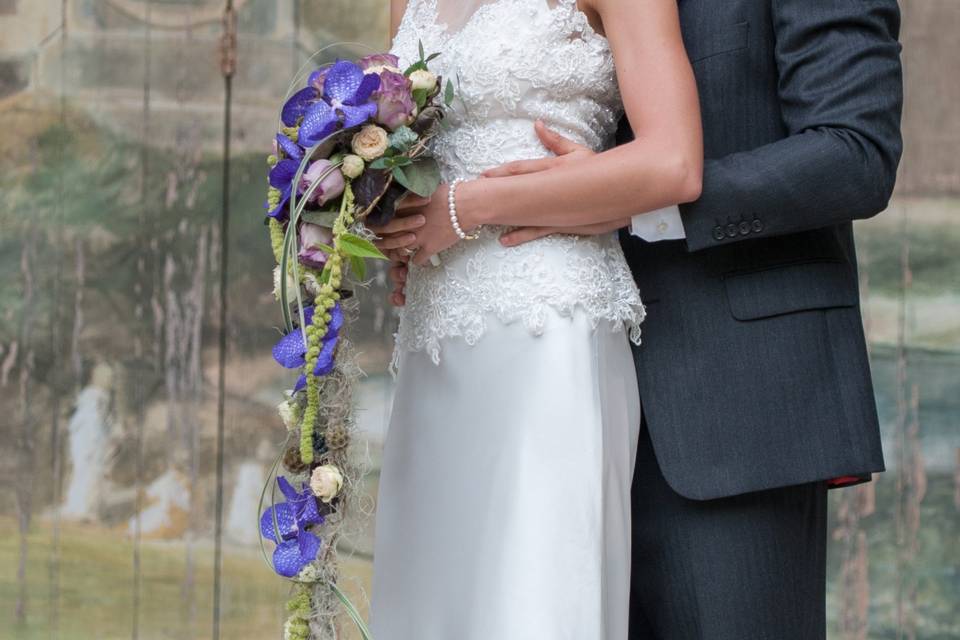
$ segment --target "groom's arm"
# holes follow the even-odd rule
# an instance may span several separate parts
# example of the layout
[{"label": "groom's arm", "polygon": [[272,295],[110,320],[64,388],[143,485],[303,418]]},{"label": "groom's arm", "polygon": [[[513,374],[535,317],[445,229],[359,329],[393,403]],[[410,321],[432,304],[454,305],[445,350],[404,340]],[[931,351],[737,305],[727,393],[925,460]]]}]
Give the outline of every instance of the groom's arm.
[{"label": "groom's arm", "polygon": [[[900,15],[896,0],[772,0],[782,116],[791,135],[781,140],[753,150],[705,161],[702,194],[698,201],[679,207],[690,252],[745,239],[794,233],[873,216],[886,208],[893,189],[902,146],[900,123],[902,103],[902,76],[898,38]],[[751,223],[753,232],[747,235],[725,233],[728,224]]]}]

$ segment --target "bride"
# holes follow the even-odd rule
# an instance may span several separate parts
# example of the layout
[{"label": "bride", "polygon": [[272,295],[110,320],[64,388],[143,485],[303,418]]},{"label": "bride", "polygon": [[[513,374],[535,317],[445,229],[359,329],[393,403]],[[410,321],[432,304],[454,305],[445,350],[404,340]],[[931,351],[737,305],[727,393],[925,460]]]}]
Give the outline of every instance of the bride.
[{"label": "bride", "polygon": [[[384,451],[377,513],[371,627],[375,640],[622,640],[627,638],[630,576],[630,489],[641,414],[630,340],[638,343],[644,309],[614,232],[634,215],[698,198],[702,171],[702,145],[696,85],[682,44],[676,0],[392,0],[393,49],[403,68],[419,58],[419,47],[443,54],[430,64],[457,85],[457,100],[442,132],[431,143],[445,182],[431,199],[407,199],[404,215],[378,230],[383,248],[411,257],[396,351],[397,389]],[[549,156],[550,129],[578,142],[591,153],[558,157],[548,171],[484,173],[506,163]],[[501,236],[511,225],[532,224],[566,231],[515,247]],[[637,140],[613,148],[613,135],[623,114],[629,118]]]}]

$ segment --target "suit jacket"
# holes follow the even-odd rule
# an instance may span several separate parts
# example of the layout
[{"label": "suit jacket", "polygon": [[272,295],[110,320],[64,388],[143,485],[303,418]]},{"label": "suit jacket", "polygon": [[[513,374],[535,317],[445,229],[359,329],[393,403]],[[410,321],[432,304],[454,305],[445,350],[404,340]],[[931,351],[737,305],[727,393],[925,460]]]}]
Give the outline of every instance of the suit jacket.
[{"label": "suit jacket", "polygon": [[[852,221],[870,217],[887,208],[902,148],[900,125],[902,98],[898,7],[895,0],[681,0],[679,6],[684,39],[699,88],[706,155],[702,197],[680,208],[687,240],[651,243],[623,234],[623,246],[648,309],[642,346],[634,351],[646,423],[664,476],[677,492],[689,498],[707,499],[843,476],[862,476],[884,469],[876,409],[862,325]],[[621,141],[632,138],[626,121],[618,134]]]}]

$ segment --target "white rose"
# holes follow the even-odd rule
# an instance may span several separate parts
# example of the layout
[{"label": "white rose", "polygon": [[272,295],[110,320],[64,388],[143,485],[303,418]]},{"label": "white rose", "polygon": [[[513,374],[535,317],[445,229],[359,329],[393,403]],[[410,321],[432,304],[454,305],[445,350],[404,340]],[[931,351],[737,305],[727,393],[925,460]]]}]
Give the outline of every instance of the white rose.
[{"label": "white rose", "polygon": [[409,78],[412,84],[412,89],[415,90],[423,89],[431,92],[436,87],[437,81],[437,76],[428,70],[418,69],[410,74]]},{"label": "white rose", "polygon": [[310,485],[312,492],[325,503],[329,503],[339,492],[343,484],[343,477],[341,472],[336,466],[330,465],[323,465],[314,469],[311,476]]},{"label": "white rose", "polygon": [[371,161],[376,159],[382,156],[388,147],[388,136],[387,131],[376,125],[366,125],[357,133],[353,136],[351,144],[353,152],[364,160]]},{"label": "white rose", "polygon": [[284,424],[288,430],[296,428],[300,415],[300,408],[298,404],[288,401],[282,401],[277,407],[278,412]]},{"label": "white rose", "polygon": [[[281,295],[281,269],[279,265],[276,265],[273,272],[274,280],[274,284],[273,293],[276,299],[279,300]],[[287,275],[287,287],[288,295],[295,292],[297,285],[297,283],[292,274],[288,272]]]},{"label": "white rose", "polygon": [[341,170],[344,176],[351,179],[359,177],[364,170],[365,166],[364,160],[357,155],[348,154],[344,156]]},{"label": "white rose", "polygon": [[368,74],[375,73],[379,75],[384,71],[390,71],[396,73],[402,73],[400,69],[391,65],[375,65],[368,68],[364,70],[364,75]]}]

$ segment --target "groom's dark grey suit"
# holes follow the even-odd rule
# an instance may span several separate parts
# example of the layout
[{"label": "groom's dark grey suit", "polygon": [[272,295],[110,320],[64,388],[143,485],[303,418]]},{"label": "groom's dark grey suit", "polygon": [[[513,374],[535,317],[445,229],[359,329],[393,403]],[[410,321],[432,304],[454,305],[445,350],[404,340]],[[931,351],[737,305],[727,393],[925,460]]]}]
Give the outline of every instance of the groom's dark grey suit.
[{"label": "groom's dark grey suit", "polygon": [[[683,34],[700,93],[706,157],[702,198],[680,208],[687,240],[650,243],[624,235],[622,243],[649,311],[644,327],[644,344],[634,351],[645,420],[634,491],[635,515],[633,638],[808,640],[823,637],[823,570],[825,539],[825,480],[842,476],[866,476],[884,467],[860,310],[852,221],[873,216],[885,208],[892,192],[901,150],[900,120],[902,97],[898,8],[895,0],[679,0]],[[624,122],[620,140],[630,139]]]}]

